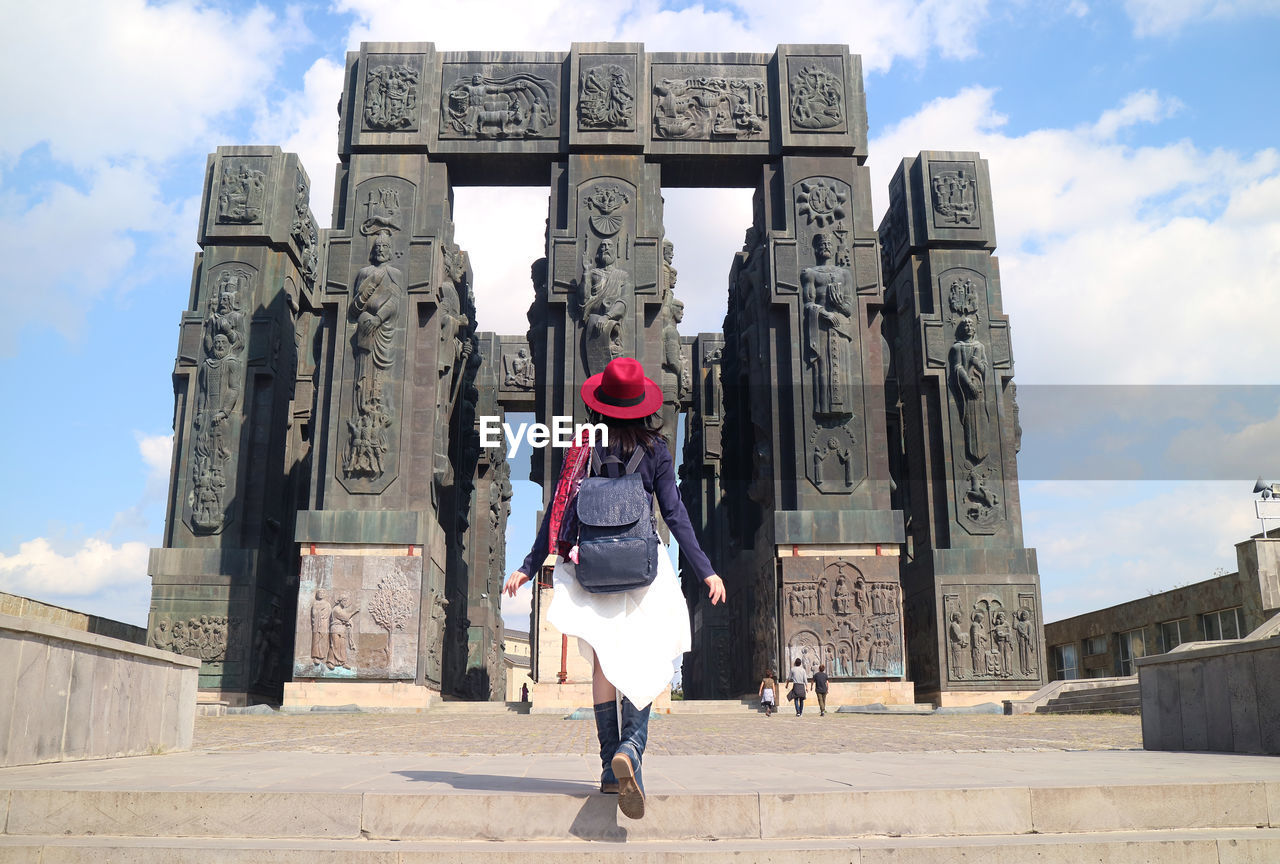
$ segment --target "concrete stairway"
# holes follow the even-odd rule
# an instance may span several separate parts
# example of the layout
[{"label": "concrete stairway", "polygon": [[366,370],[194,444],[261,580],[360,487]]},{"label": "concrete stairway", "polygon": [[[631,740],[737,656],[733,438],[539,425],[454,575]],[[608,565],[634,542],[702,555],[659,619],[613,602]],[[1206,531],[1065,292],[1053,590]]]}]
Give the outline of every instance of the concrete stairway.
[{"label": "concrete stairway", "polygon": [[[1052,754],[1025,752],[843,755],[790,757],[653,757],[648,815],[639,822],[618,815],[614,798],[594,793],[582,777],[592,767],[589,759],[498,762],[473,760],[473,771],[448,770],[468,763],[405,757],[344,757],[327,754],[176,754],[152,759],[132,774],[115,759],[97,771],[0,771],[0,800],[5,807],[0,862],[171,864],[338,864],[408,864],[437,861],[495,864],[573,861],[698,862],[808,861],[862,864],[940,864],[957,861],[1137,864],[1257,864],[1280,861],[1280,766],[1266,758],[1115,751]],[[812,781],[745,782],[768,759],[783,769],[798,757]]]},{"label": "concrete stairway", "polygon": [[1065,690],[1042,706],[1037,707],[1035,713],[1112,713],[1137,715],[1141,713],[1141,696],[1138,682],[1126,682],[1108,686],[1077,690]]}]

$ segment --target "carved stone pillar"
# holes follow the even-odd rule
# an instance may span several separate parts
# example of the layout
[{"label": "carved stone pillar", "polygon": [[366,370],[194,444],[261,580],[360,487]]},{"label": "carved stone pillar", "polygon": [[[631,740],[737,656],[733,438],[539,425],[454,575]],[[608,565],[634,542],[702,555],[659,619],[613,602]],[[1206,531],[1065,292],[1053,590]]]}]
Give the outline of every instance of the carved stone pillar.
[{"label": "carved stone pillar", "polygon": [[309,446],[307,439],[310,393],[305,381],[307,316],[314,303],[320,237],[308,205],[309,181],[296,156],[274,147],[223,147],[208,158],[197,257],[188,312],[183,312],[175,370],[175,440],[164,547],[152,550],[149,567],[153,586],[148,638],[152,644],[202,659],[200,690],[242,705],[253,694],[276,699],[288,668],[289,619],[293,614],[296,555],[291,535]]},{"label": "carved stone pillar", "polygon": [[909,649],[914,680],[924,695],[952,704],[990,700],[990,691],[1032,691],[1046,681],[1040,590],[1035,551],[1023,546],[1016,464],[1018,441],[1009,322],[1002,307],[987,163],[975,153],[926,152],[903,162],[890,184],[890,209],[880,227],[890,310],[884,333],[893,343],[901,436],[894,442],[901,450],[897,497],[909,516],[910,538],[903,570],[911,629]]}]

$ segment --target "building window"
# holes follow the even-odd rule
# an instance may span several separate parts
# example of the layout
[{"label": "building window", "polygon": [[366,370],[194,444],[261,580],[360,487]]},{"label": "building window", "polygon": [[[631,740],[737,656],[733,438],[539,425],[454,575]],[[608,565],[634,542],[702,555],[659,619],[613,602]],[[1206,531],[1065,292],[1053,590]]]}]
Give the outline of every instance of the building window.
[{"label": "building window", "polygon": [[1094,656],[1107,653],[1107,637],[1103,635],[1089,637],[1085,643],[1085,653],[1089,656]]},{"label": "building window", "polygon": [[1075,679],[1079,677],[1079,670],[1077,646],[1072,644],[1053,646],[1052,650],[1055,668],[1054,680],[1060,680]]},{"label": "building window", "polygon": [[1145,656],[1145,642],[1143,629],[1139,628],[1118,634],[1119,653],[1117,666],[1119,676],[1129,676],[1135,674],[1136,670],[1134,663],[1136,659]]},{"label": "building window", "polygon": [[1241,606],[1227,609],[1201,615],[1201,622],[1205,640],[1225,640],[1241,638],[1246,635]]},{"label": "building window", "polygon": [[1161,623],[1160,628],[1162,650],[1167,653],[1182,643],[1191,641],[1189,619],[1184,618]]}]

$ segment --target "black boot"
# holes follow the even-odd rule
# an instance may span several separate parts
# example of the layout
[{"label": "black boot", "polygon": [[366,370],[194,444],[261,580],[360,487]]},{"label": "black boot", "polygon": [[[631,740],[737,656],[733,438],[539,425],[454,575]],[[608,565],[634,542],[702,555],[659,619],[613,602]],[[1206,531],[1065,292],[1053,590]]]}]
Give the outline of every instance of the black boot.
[{"label": "black boot", "polygon": [[634,819],[643,818],[645,811],[645,798],[642,779],[641,764],[647,740],[650,705],[639,710],[624,696],[621,711],[621,739],[612,762],[613,771],[618,780],[619,808],[625,816]]},{"label": "black boot", "polygon": [[600,783],[600,792],[608,794],[618,794],[619,784],[616,778],[611,764],[619,744],[619,736],[618,713],[616,701],[612,700],[607,702],[595,704],[594,708],[602,767]]}]

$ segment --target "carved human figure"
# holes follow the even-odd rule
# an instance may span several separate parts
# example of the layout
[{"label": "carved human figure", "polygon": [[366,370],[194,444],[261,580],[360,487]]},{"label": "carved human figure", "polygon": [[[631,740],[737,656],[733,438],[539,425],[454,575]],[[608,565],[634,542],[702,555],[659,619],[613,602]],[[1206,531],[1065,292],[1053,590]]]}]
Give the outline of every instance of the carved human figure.
[{"label": "carved human figure", "polygon": [[534,386],[535,380],[533,363],[527,348],[519,347],[514,357],[510,357],[505,379],[505,385],[522,388],[529,388]]},{"label": "carved human figure", "polygon": [[1025,607],[1019,609],[1015,615],[1014,629],[1018,645],[1019,670],[1022,675],[1027,676],[1035,674],[1033,633],[1034,625],[1031,611]]},{"label": "carved human figure", "polygon": [[671,297],[667,305],[666,323],[663,328],[663,351],[664,391],[670,388],[673,398],[667,401],[683,402],[688,398],[691,387],[690,377],[684,360],[678,325],[683,321],[684,303],[678,299]]},{"label": "carved human figure", "polygon": [[349,652],[354,652],[353,627],[353,619],[360,611],[358,606],[353,605],[349,592],[340,592],[336,604],[331,608],[329,628],[329,650],[325,660],[326,666],[330,669],[341,667],[350,668]]},{"label": "carved human figure", "polygon": [[385,408],[387,401],[382,392],[382,376],[394,363],[393,351],[399,316],[404,302],[404,278],[402,272],[389,264],[392,256],[392,239],[390,230],[382,229],[375,235],[370,255],[371,263],[357,271],[347,317],[357,325],[352,341],[355,364],[355,392],[358,409],[367,414],[374,399],[379,399]]},{"label": "carved human figure", "polygon": [[999,674],[1004,678],[1012,673],[1013,648],[1013,634],[1009,622],[1007,613],[1003,611],[998,611],[993,615],[992,636],[999,660]]},{"label": "carved human figure", "polygon": [[310,610],[311,632],[311,658],[313,662],[318,664],[324,662],[328,654],[329,630],[332,606],[328,599],[328,591],[324,589],[316,589],[314,596],[314,601]]},{"label": "carved human figure", "polygon": [[977,676],[986,670],[988,662],[987,654],[988,640],[985,615],[980,611],[975,611],[972,616],[972,622],[970,628],[970,646],[973,674]]},{"label": "carved human figure", "polygon": [[231,354],[231,342],[225,334],[219,332],[213,339],[208,354],[201,364],[198,375],[198,397],[195,419],[200,434],[206,437],[208,453],[216,458],[223,459],[230,455],[224,435],[228,421],[238,406],[243,385],[243,367],[239,359]]},{"label": "carved human figure", "polygon": [[835,584],[834,595],[832,603],[835,614],[844,616],[849,614],[852,597],[848,582],[844,575],[840,575],[837,579]]},{"label": "carved human figure", "polygon": [[948,373],[949,383],[962,423],[966,457],[976,466],[987,457],[987,433],[989,417],[986,394],[989,365],[984,345],[976,339],[976,327],[972,318],[964,317],[957,323],[956,340],[949,352]]},{"label": "carved human figure", "polygon": [[812,368],[815,415],[846,415],[852,413],[854,370],[854,304],[850,293],[853,283],[852,271],[832,263],[835,256],[835,242],[831,233],[819,232],[812,238],[817,265],[803,269],[801,279],[806,325],[806,364]]},{"label": "carved human figure", "polygon": [[964,630],[961,613],[957,610],[950,612],[948,628],[948,640],[952,677],[959,680],[964,677],[964,650],[969,644],[969,638]]},{"label": "carved human figure", "polygon": [[865,618],[870,614],[871,610],[870,604],[871,600],[869,591],[864,576],[860,575],[856,577],[853,592],[853,596],[854,606],[860,616]]},{"label": "carved human figure", "polygon": [[[853,470],[852,455],[849,447],[841,447],[841,442],[837,436],[833,435],[816,446],[813,453],[814,469],[814,483],[820,488],[829,483],[842,484],[843,489],[853,485]],[[841,473],[842,479],[836,482],[828,475],[825,469],[828,465]]]},{"label": "carved human figure", "polygon": [[606,238],[600,241],[596,256],[596,266],[587,270],[584,296],[581,308],[582,319],[585,325],[584,344],[590,374],[597,374],[609,360],[622,356],[625,351],[622,338],[624,322],[630,307],[632,287],[631,275],[617,264],[617,246],[613,239]]},{"label": "carved human figure", "polygon": [[171,621],[167,618],[161,618],[157,623],[152,638],[152,642],[153,646],[160,650],[169,651],[173,651],[173,637]]}]

